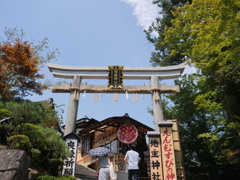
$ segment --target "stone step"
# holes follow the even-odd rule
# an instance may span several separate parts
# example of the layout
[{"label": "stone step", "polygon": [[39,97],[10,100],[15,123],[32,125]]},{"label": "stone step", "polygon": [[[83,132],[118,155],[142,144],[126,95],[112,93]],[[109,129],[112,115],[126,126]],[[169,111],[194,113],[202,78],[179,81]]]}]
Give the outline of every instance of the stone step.
[{"label": "stone step", "polygon": [[79,180],[98,180],[94,177],[92,177],[85,175],[87,176],[81,175],[76,174],[75,177]]},{"label": "stone step", "polygon": [[96,171],[82,164],[76,164],[75,177],[79,180],[96,180],[96,177],[95,179],[94,175]]}]

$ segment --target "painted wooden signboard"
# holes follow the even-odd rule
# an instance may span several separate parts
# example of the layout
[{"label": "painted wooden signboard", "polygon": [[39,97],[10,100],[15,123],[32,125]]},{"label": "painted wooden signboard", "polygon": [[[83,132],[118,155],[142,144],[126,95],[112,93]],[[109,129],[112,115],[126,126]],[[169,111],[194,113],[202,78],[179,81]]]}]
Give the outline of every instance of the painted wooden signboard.
[{"label": "painted wooden signboard", "polygon": [[183,164],[182,150],[180,140],[180,136],[178,128],[178,122],[175,118],[175,120],[166,120],[168,121],[172,121],[173,123],[172,129],[173,139],[173,143],[175,155],[176,168],[177,174],[177,180],[183,180],[187,179],[185,177],[184,162]]},{"label": "painted wooden signboard", "polygon": [[95,138],[93,142],[93,148],[100,146],[103,144],[105,144],[105,143],[115,139],[116,137],[116,129],[113,129],[108,132],[104,133],[103,133]]},{"label": "painted wooden signboard", "polygon": [[108,67],[109,71],[109,79],[108,88],[113,89],[122,89],[123,87],[123,68],[125,67],[121,66],[110,66]]},{"label": "painted wooden signboard", "polygon": [[160,137],[160,133],[155,131],[151,131],[153,132],[148,132],[149,139],[149,143],[150,161],[150,174],[151,180],[163,180],[163,172],[162,167],[163,169],[162,160],[161,146]]},{"label": "painted wooden signboard", "polygon": [[137,128],[133,125],[129,124],[125,124],[120,126],[117,132],[117,136],[119,140],[120,141],[125,144],[132,144],[136,140],[138,136],[138,132]]},{"label": "painted wooden signboard", "polygon": [[62,170],[62,175],[73,176],[75,175],[75,167],[76,161],[77,147],[77,143],[78,143],[77,139],[66,139],[66,142],[71,153],[72,151],[72,153],[68,158],[64,160],[63,171]]},{"label": "painted wooden signboard", "polygon": [[172,126],[169,127],[165,126],[161,127],[160,125],[161,146],[162,145],[161,150],[162,148],[162,154],[163,168],[164,180],[177,180],[176,165],[173,142],[172,130]]}]

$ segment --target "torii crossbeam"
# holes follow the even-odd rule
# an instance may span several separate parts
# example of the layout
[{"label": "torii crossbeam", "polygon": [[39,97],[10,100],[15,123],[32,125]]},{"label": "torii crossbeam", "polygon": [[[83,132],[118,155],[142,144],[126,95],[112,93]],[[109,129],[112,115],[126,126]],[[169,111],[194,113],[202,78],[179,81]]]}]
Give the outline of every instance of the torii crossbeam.
[{"label": "torii crossbeam", "polygon": [[[94,67],[72,66],[68,66],[52,64],[48,63],[48,67],[53,76],[60,78],[73,79],[73,82],[71,84],[63,85],[56,85],[52,87],[52,92],[57,93],[70,93],[70,99],[69,104],[64,135],[68,134],[75,130],[75,123],[77,116],[77,112],[79,100],[79,94],[83,92],[92,93],[100,92],[105,93],[125,93],[126,91],[130,94],[133,93],[137,93],[152,94],[152,102],[153,106],[154,122],[155,130],[158,131],[158,121],[164,121],[161,102],[160,93],[175,93],[179,92],[179,87],[177,86],[161,84],[159,82],[160,80],[171,79],[179,78],[186,66],[182,64],[173,66],[157,67],[124,67],[124,72],[123,74],[124,80],[150,80],[150,84],[146,84],[137,86],[126,85],[123,89],[109,89],[107,85],[88,85],[85,83],[81,83],[81,79],[108,79],[109,73],[108,67]],[[156,100],[156,96],[158,97]]]}]

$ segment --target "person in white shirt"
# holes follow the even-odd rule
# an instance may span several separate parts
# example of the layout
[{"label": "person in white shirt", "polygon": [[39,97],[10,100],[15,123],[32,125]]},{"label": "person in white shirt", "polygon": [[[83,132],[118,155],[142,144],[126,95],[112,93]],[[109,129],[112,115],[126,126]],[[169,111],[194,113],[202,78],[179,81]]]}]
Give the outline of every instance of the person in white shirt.
[{"label": "person in white shirt", "polygon": [[140,153],[136,152],[136,146],[132,145],[131,144],[130,148],[129,152],[128,150],[125,156],[124,161],[128,162],[128,180],[132,180],[132,177],[134,177],[134,180],[138,180],[139,178],[139,169],[138,165],[140,158],[139,159],[139,154]]}]

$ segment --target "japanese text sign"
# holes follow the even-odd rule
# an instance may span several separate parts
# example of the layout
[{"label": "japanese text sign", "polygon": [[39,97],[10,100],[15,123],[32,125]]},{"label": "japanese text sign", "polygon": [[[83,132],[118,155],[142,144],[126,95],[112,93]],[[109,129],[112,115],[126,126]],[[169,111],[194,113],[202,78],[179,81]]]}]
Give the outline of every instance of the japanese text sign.
[{"label": "japanese text sign", "polygon": [[160,126],[161,139],[161,143],[162,147],[161,146],[162,151],[162,155],[163,167],[164,180],[177,180],[176,167],[174,149],[173,144],[172,127],[168,127],[164,126],[162,127]]},{"label": "japanese text sign", "polygon": [[123,68],[125,67],[121,66],[110,66],[108,67],[109,71],[109,76],[108,80],[109,78],[108,88],[113,89],[122,89],[123,87]]},{"label": "japanese text sign", "polygon": [[120,141],[125,144],[131,144],[136,140],[138,136],[138,132],[137,128],[133,125],[129,124],[124,124],[120,126],[117,132],[117,136]]},{"label": "japanese text sign", "polygon": [[73,176],[75,175],[75,169],[76,159],[77,147],[77,143],[78,143],[77,139],[66,139],[66,144],[67,144],[69,149],[71,153],[71,154],[68,158],[64,160],[63,171],[62,170],[62,175]]},{"label": "japanese text sign", "polygon": [[162,166],[162,161],[161,146],[160,137],[160,133],[155,131],[149,131],[147,135],[149,136],[149,142],[150,162],[150,166],[151,180],[163,180],[162,175],[163,177]]}]

